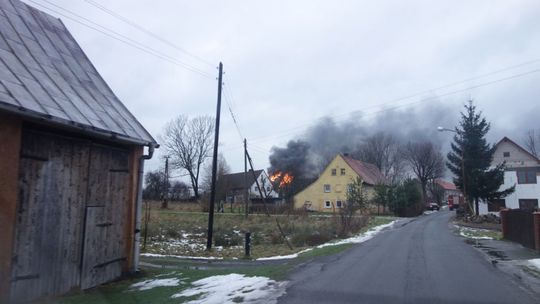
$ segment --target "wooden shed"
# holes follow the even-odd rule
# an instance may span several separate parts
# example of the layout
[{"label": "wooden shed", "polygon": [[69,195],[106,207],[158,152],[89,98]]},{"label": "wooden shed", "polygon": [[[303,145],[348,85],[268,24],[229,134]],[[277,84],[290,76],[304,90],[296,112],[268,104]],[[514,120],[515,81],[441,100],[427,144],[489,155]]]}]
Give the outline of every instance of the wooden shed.
[{"label": "wooden shed", "polygon": [[[60,20],[17,0],[0,0],[0,302],[22,302],[64,293],[73,289],[86,289],[117,278],[124,273],[134,270],[137,262],[138,212],[143,164],[157,145],[153,138],[119,100],[104,81]],[[144,146],[148,147],[149,155],[144,155]]]}]

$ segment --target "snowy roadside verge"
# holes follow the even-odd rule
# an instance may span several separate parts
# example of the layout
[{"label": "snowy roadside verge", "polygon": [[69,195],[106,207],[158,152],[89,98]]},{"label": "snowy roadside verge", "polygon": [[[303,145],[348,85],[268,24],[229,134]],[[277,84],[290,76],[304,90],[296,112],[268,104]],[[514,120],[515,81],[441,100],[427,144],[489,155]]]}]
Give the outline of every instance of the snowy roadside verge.
[{"label": "snowy roadside verge", "polygon": [[141,256],[150,257],[158,257],[162,258],[166,257],[182,259],[197,260],[223,260],[223,258],[221,257],[209,257],[199,256],[201,257],[193,256],[188,256],[172,255],[168,255],[149,253],[141,253]]},{"label": "snowy roadside verge", "polygon": [[278,260],[281,259],[290,259],[297,258],[300,254],[305,253],[318,248],[322,248],[330,246],[334,246],[346,244],[356,244],[364,242],[372,238],[381,231],[386,228],[393,226],[397,220],[392,221],[392,222],[374,227],[364,233],[345,239],[337,240],[326,243],[310,248],[306,249],[294,254],[279,256],[265,257],[256,259],[256,261]]},{"label": "snowy roadside verge", "polygon": [[178,298],[198,296],[198,299],[186,302],[192,304],[205,303],[209,304],[230,303],[276,303],[278,298],[285,293],[286,282],[278,282],[266,277],[256,276],[249,277],[241,274],[232,273],[232,274],[212,276],[193,282],[191,287],[171,296],[171,298]]},{"label": "snowy roadside verge", "polygon": [[535,268],[536,271],[540,273],[540,258],[536,258],[538,259],[533,259],[527,260],[528,266],[531,268]]},{"label": "snowy roadside verge", "polygon": [[471,239],[480,240],[489,240],[500,239],[500,232],[495,231],[487,229],[475,228],[466,227],[457,225],[454,225],[454,228],[458,231],[460,236]]},{"label": "snowy roadside verge", "polygon": [[165,278],[163,279],[151,279],[143,281],[133,284],[128,288],[131,290],[137,290],[142,291],[152,289],[158,287],[163,287],[178,286],[182,283],[180,279],[178,278]]}]

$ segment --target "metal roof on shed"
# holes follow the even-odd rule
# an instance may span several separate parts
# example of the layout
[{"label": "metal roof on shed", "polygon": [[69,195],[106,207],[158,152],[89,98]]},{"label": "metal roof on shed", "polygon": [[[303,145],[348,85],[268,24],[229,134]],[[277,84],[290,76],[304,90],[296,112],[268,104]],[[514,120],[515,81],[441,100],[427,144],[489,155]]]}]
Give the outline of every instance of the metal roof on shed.
[{"label": "metal roof on shed", "polygon": [[55,18],[18,0],[0,0],[0,109],[33,118],[42,118],[55,124],[92,133],[120,139],[124,141],[147,145],[157,143],[115,95],[99,74],[60,19]]}]

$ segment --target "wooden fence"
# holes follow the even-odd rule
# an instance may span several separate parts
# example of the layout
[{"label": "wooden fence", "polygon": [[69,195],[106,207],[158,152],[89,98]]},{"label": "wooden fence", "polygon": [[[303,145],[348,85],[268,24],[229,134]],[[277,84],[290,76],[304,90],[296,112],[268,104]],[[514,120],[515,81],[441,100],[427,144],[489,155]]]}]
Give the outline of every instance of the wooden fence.
[{"label": "wooden fence", "polygon": [[535,220],[536,214],[529,210],[513,209],[506,209],[501,211],[501,218],[503,234],[504,238],[521,244],[525,247],[538,250],[538,245],[536,240],[538,232],[535,226]]}]

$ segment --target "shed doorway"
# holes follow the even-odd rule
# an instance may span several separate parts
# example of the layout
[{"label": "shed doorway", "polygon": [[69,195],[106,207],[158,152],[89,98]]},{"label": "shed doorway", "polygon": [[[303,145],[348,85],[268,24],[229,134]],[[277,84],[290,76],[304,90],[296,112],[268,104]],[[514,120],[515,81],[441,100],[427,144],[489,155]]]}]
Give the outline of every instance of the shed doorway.
[{"label": "shed doorway", "polygon": [[125,266],[127,247],[126,239],[129,235],[128,213],[131,209],[129,205],[129,151],[125,149],[68,136],[59,135],[30,128],[24,128],[22,137],[20,157],[19,190],[14,245],[12,254],[11,299],[15,301],[28,301],[44,296],[64,293],[75,287],[86,289],[111,280],[120,276]]}]

